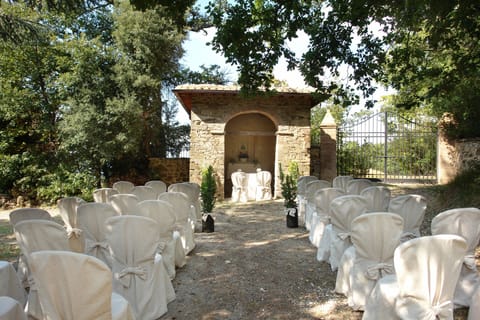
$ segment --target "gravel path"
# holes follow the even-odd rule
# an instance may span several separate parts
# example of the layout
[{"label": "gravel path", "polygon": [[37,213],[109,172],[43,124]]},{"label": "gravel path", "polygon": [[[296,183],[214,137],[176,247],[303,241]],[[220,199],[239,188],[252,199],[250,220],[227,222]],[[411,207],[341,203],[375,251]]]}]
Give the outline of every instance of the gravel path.
[{"label": "gravel path", "polygon": [[334,293],[335,277],[328,264],[316,261],[316,251],[308,239],[308,234],[304,228],[287,228],[281,200],[268,202],[241,204],[224,204],[215,209],[215,233],[196,233],[196,247],[188,258],[187,265],[178,271],[173,283],[178,298],[168,305],[169,311],[162,319],[352,319],[361,319],[361,313],[351,311],[346,305],[346,299],[342,296]]}]

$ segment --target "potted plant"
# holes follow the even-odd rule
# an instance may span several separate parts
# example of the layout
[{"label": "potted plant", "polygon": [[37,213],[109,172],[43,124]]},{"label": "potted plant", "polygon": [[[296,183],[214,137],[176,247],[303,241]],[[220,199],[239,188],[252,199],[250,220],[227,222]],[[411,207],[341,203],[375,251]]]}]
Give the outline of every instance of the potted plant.
[{"label": "potted plant", "polygon": [[214,232],[214,220],[211,214],[215,205],[216,199],[216,183],[212,165],[202,171],[202,180],[200,188],[201,199],[202,209],[202,232]]},{"label": "potted plant", "polygon": [[298,227],[298,210],[296,201],[297,193],[297,180],[299,175],[298,166],[295,162],[289,163],[288,173],[284,174],[281,164],[279,164],[280,174],[281,193],[284,199],[284,203],[286,218],[286,224],[288,228],[294,228]]}]

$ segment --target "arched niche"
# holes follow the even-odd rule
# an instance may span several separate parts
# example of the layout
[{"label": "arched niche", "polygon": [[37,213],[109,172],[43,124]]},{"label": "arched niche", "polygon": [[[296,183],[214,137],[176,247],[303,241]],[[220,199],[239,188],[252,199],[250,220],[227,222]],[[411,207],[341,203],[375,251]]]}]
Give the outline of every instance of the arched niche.
[{"label": "arched niche", "polygon": [[[264,114],[258,113],[248,113],[237,115],[228,121],[225,126],[225,196],[230,198],[232,185],[230,180],[231,173],[239,169],[249,173],[255,172],[257,168],[271,172],[274,177],[276,146],[276,136],[277,128],[274,122]],[[272,189],[275,184],[272,180]]]}]

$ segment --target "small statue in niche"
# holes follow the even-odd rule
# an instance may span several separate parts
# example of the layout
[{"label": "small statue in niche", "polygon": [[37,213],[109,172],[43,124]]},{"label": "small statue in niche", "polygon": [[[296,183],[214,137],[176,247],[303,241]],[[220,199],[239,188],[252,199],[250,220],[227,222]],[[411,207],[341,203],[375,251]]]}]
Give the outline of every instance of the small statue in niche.
[{"label": "small statue in niche", "polygon": [[241,162],[246,162],[248,159],[249,158],[247,150],[245,145],[242,144],[240,148],[239,157],[238,155],[240,163]]}]

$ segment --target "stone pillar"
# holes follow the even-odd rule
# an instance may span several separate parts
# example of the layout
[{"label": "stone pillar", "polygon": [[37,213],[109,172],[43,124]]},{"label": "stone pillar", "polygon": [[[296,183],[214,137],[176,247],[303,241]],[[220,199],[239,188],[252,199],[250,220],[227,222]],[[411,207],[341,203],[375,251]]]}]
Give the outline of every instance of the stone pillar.
[{"label": "stone pillar", "polygon": [[331,181],[337,176],[336,163],[336,143],[337,125],[334,119],[328,110],[320,126],[320,174],[319,179]]},{"label": "stone pillar", "polygon": [[438,138],[437,161],[437,182],[440,184],[446,184],[452,181],[455,177],[458,171],[458,154],[456,148],[456,141],[453,139],[448,137],[446,133],[446,127],[451,125],[455,122],[453,115],[446,113],[442,117],[439,122],[438,128]]}]

